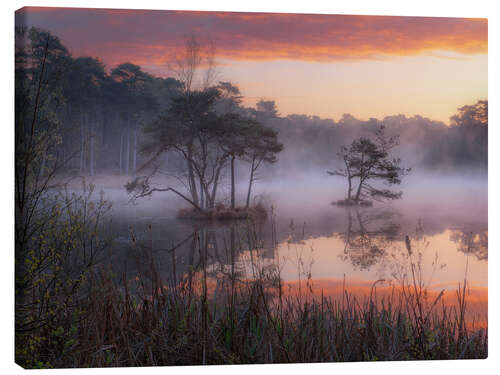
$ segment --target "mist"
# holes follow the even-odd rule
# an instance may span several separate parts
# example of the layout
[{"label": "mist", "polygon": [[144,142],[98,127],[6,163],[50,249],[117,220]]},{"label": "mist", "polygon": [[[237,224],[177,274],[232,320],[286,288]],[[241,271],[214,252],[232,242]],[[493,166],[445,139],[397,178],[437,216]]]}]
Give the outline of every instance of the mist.
[{"label": "mist", "polygon": [[[169,74],[154,74],[128,60],[108,67],[99,56],[74,56],[58,37],[45,30],[16,25],[15,137],[16,355],[25,367],[124,366],[132,365],[287,362],[305,361],[304,352],[316,353],[311,361],[331,360],[340,353],[359,351],[359,356],[340,354],[339,360],[450,358],[483,358],[488,349],[483,331],[468,332],[466,327],[488,320],[466,314],[466,298],[482,302],[487,294],[488,236],[488,101],[469,96],[447,123],[417,115],[399,114],[361,120],[355,102],[339,120],[295,114],[278,101],[246,98],[238,83],[221,79],[213,40],[188,36],[168,58]],[[457,287],[458,304],[444,311],[444,293]],[[393,289],[387,306],[378,302],[376,288]],[[383,331],[388,345],[387,355],[379,353],[380,340],[372,340]],[[341,302],[323,294],[323,286],[340,290]],[[339,344],[329,355],[323,344],[324,327],[339,327],[325,336],[326,347]],[[348,290],[352,285],[367,298],[361,305]],[[366,335],[354,346],[345,330]],[[263,72],[258,84],[274,85]],[[401,101],[406,97],[395,90],[402,85],[388,84]],[[463,354],[481,346],[477,356]],[[350,84],[351,96],[360,87]],[[437,340],[450,340],[436,349]],[[317,92],[305,100],[317,100]]]}]

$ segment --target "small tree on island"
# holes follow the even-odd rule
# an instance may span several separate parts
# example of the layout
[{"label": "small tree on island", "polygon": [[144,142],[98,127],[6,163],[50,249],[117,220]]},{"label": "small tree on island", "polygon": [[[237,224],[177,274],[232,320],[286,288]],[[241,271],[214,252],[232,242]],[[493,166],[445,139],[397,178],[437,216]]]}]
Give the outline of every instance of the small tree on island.
[{"label": "small tree on island", "polygon": [[400,158],[391,158],[389,152],[400,143],[397,136],[387,137],[384,132],[384,126],[381,126],[375,133],[375,140],[363,137],[354,140],[349,147],[343,145],[338,155],[343,161],[345,167],[332,171],[327,171],[328,175],[345,177],[348,183],[347,196],[345,200],[337,202],[338,204],[349,205],[371,204],[371,200],[400,199],[403,192],[395,192],[391,190],[378,188],[372,185],[372,181],[379,180],[390,186],[401,183],[401,178],[410,172],[411,168],[404,168],[400,166],[401,162]]}]

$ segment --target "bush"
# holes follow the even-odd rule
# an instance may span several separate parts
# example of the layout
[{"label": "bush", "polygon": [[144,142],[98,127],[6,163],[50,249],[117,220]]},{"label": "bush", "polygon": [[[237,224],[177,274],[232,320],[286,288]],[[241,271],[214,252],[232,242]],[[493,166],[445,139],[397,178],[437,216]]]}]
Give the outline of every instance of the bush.
[{"label": "bush", "polygon": [[31,235],[23,247],[16,247],[17,260],[25,262],[16,269],[16,362],[24,367],[62,367],[78,341],[76,333],[80,318],[85,310],[83,302],[88,291],[87,278],[98,261],[103,250],[109,245],[109,241],[100,227],[103,216],[110,206],[102,197],[96,202],[92,200],[93,186],[87,186],[83,182],[83,194],[70,193],[64,189],[51,195],[49,191],[43,198],[43,207],[32,220],[29,230]]},{"label": "bush", "polygon": [[177,213],[177,219],[198,220],[218,220],[222,221],[237,220],[243,220],[247,219],[254,220],[261,220],[267,218],[267,211],[260,203],[253,207],[248,208],[238,207],[234,209],[226,208],[223,204],[219,204],[213,209],[209,209],[202,211],[194,209],[180,209]]},{"label": "bush", "polygon": [[352,199],[350,200],[347,199],[343,200],[339,200],[336,202],[333,203],[339,206],[373,206],[373,202],[366,200],[359,200],[357,201]]}]

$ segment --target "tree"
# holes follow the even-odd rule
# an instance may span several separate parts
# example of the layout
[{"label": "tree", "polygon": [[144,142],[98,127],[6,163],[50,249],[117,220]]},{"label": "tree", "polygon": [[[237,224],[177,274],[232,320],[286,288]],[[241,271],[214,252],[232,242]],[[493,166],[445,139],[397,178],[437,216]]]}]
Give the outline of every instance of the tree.
[{"label": "tree", "polygon": [[246,148],[244,156],[244,160],[250,163],[250,172],[245,207],[248,208],[250,204],[251,194],[253,185],[257,178],[257,171],[263,162],[271,164],[277,162],[277,154],[281,152],[284,147],[278,140],[278,132],[272,128],[272,121],[277,119],[278,113],[275,101],[268,101],[260,100],[256,105],[256,109],[250,108],[245,108],[246,116],[253,121],[252,125],[246,135]]},{"label": "tree", "polygon": [[458,113],[450,118],[451,125],[462,126],[466,127],[469,126],[488,126],[488,100],[480,100],[472,105],[466,105],[458,109]]},{"label": "tree", "polygon": [[[219,184],[226,166],[230,167],[231,191],[231,208],[236,209],[236,189],[235,178],[236,160],[251,160],[252,165],[250,186],[247,196],[247,207],[255,172],[262,161],[275,162],[275,153],[281,151],[282,146],[277,143],[276,133],[260,125],[256,120],[244,115],[241,106],[241,95],[238,87],[228,82],[220,82],[215,86],[209,85],[213,79],[213,47],[205,51],[194,37],[186,40],[184,54],[177,62],[176,72],[182,87],[177,96],[173,98],[166,111],[144,128],[146,139],[141,148],[141,153],[148,157],[148,161],[139,169],[149,172],[129,182],[125,187],[134,199],[150,195],[158,191],[172,191],[185,200],[198,211],[214,208]],[[174,176],[188,189],[186,194],[171,186],[165,187],[154,187],[151,181],[159,169],[158,161],[162,155],[169,152],[175,153],[186,165],[185,172]],[[203,62],[208,66],[203,79],[197,78],[197,71]],[[274,103],[262,107],[275,116]]]},{"label": "tree", "polygon": [[256,103],[256,105],[257,111],[261,113],[263,117],[270,118],[274,118],[278,116],[278,112],[277,110],[275,101],[270,101],[260,100],[260,101]]},{"label": "tree", "polygon": [[[349,147],[342,146],[338,155],[343,161],[345,167],[334,171],[326,171],[331,175],[342,176],[346,178],[348,183],[347,198],[342,203],[349,205],[355,205],[367,203],[369,197],[376,200],[391,199],[397,199],[402,196],[402,192],[395,192],[388,189],[384,189],[378,188],[372,185],[371,181],[375,180],[379,180],[383,182],[387,185],[396,185],[401,183],[401,177],[409,173],[410,169],[405,169],[400,166],[401,160],[398,158],[390,158],[389,153],[398,143],[398,137],[385,137],[383,125],[375,132],[375,140],[363,137],[353,141]],[[359,182],[354,192],[353,182],[357,180]]]},{"label": "tree", "polygon": [[141,67],[130,63],[123,63],[112,70],[111,75],[116,84],[116,88],[120,93],[119,98],[120,98],[118,110],[121,112],[125,126],[121,133],[120,158],[120,171],[129,174],[131,169],[134,175],[137,169],[137,158],[139,123],[141,116],[145,116],[148,113],[154,113],[157,108],[157,104],[153,97],[152,90],[153,78],[148,74],[142,71]]},{"label": "tree", "polygon": [[[139,170],[145,171],[149,169],[149,174],[137,177],[126,185],[127,191],[133,194],[132,199],[150,195],[155,191],[173,191],[192,205],[196,210],[201,211],[208,206],[213,206],[221,169],[226,157],[217,152],[217,148],[211,146],[218,141],[220,125],[215,109],[215,104],[221,95],[221,90],[210,85],[214,75],[214,53],[213,44],[207,43],[205,47],[193,36],[186,39],[182,56],[177,58],[173,69],[177,77],[181,87],[177,96],[173,98],[167,110],[145,127],[144,131],[149,138],[141,145],[141,153],[149,158]],[[170,151],[175,152],[186,164],[187,175],[176,176],[187,188],[189,197],[175,189],[171,187],[163,188],[153,188],[150,181],[159,169],[157,162],[161,155]],[[202,77],[198,77],[200,68],[204,64],[208,67]]]},{"label": "tree", "polygon": [[245,155],[247,147],[247,135],[252,124],[251,120],[248,120],[235,113],[228,113],[221,117],[223,126],[223,130],[221,133],[221,138],[218,146],[219,146],[222,151],[225,158],[229,159],[230,167],[230,183],[231,187],[230,200],[230,205],[231,209],[235,209],[236,205],[235,168],[235,162],[237,158],[241,158]]},{"label": "tree", "polygon": [[458,108],[458,113],[450,118],[450,125],[449,134],[447,138],[449,147],[449,154],[463,166],[469,167],[478,165],[487,168],[488,156],[488,100],[481,100],[472,105],[468,105]]},{"label": "tree", "polygon": [[242,157],[245,153],[245,135],[250,124],[243,118],[239,114],[235,113],[241,103],[242,99],[239,88],[233,85],[229,82],[219,82],[218,89],[221,94],[218,103],[218,111],[223,114],[222,119],[224,126],[224,130],[219,146],[230,159],[231,191],[231,209],[235,209],[236,201],[235,172],[235,163],[236,157]]},{"label": "tree", "polygon": [[250,163],[250,174],[245,207],[248,208],[250,204],[251,193],[253,184],[257,179],[257,171],[263,162],[268,163],[275,163],[277,159],[276,155],[283,150],[283,145],[278,142],[278,133],[270,128],[264,126],[257,122],[255,122],[247,138],[247,146],[248,150],[246,156]]},{"label": "tree", "polygon": [[[188,95],[191,91],[202,90],[212,86],[217,73],[215,67],[215,48],[214,43],[210,39],[202,40],[194,35],[192,35],[184,40],[184,48],[180,56],[176,56],[170,67],[179,82],[181,82],[184,93]],[[203,74],[199,70],[203,65],[205,68]]]},{"label": "tree", "polygon": [[[203,210],[204,206],[213,204],[221,169],[227,157],[219,152],[217,147],[213,147],[220,141],[221,123],[213,110],[214,104],[220,95],[218,89],[212,89],[192,91],[187,95],[183,94],[173,100],[169,110],[164,113],[151,123],[144,127],[144,131],[148,136],[148,140],[141,145],[141,153],[148,156],[148,160],[139,170],[144,171],[150,170],[148,175],[139,177],[130,182],[127,186],[128,192],[135,192],[135,198],[150,195],[155,191],[173,191],[187,201],[197,210]],[[149,185],[152,177],[158,170],[156,162],[161,155],[169,151],[178,154],[185,163],[187,173],[177,177],[186,187],[190,196],[189,198],[172,188],[153,188]]]},{"label": "tree", "polygon": [[96,155],[96,148],[97,126],[101,117],[99,112],[102,111],[103,86],[106,80],[106,75],[104,66],[99,60],[89,57],[80,57],[72,61],[65,83],[65,92],[69,103],[73,104],[73,111],[78,114],[78,120],[80,127],[80,147],[79,170],[81,174],[87,172],[91,175],[95,175]]},{"label": "tree", "polygon": [[[24,367],[59,366],[63,363],[48,363],[49,354],[57,352],[61,360],[71,352],[78,334],[70,330],[72,323],[83,316],[82,302],[86,296],[84,292],[85,280],[96,263],[97,255],[107,245],[106,240],[98,235],[102,214],[109,207],[102,198],[96,205],[89,200],[93,189],[85,190],[83,195],[68,192],[56,177],[68,162],[59,156],[62,124],[59,117],[64,99],[60,85],[67,61],[59,58],[62,50],[58,39],[45,32],[31,29],[26,45],[26,30],[16,30],[15,125],[15,314],[16,362]],[[57,333],[58,339],[48,341]],[[40,40],[45,40],[39,49]]]}]

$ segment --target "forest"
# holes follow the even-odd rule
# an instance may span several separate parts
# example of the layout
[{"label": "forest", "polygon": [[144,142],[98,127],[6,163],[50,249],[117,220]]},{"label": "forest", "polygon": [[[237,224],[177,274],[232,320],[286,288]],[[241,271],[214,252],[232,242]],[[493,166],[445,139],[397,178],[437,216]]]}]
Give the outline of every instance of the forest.
[{"label": "forest", "polygon": [[[126,62],[115,67],[105,67],[98,57],[73,57],[56,36],[50,36],[48,45],[49,51],[44,79],[52,95],[46,109],[53,116],[47,117],[44,126],[50,127],[52,121],[59,124],[60,143],[51,145],[50,154],[61,161],[65,160],[64,173],[80,175],[135,175],[140,167],[150,160],[150,156],[142,146],[154,136],[151,124],[175,105],[182,105],[174,100],[186,88],[179,76],[162,77],[150,75],[139,66]],[[398,150],[411,160],[411,166],[429,170],[460,170],[471,169],[485,173],[487,168],[487,99],[458,108],[449,125],[419,116],[392,115],[379,119],[360,120],[347,113],[338,121],[300,114],[279,115],[279,102],[260,100],[254,109],[242,104],[242,97],[236,83],[216,82],[214,86],[218,86],[217,110],[256,122],[276,132],[283,150],[279,155],[280,174],[291,166],[304,169],[319,168],[331,168],[337,162],[335,155],[340,146],[361,135],[372,133],[383,124],[389,136],[397,134],[405,147]],[[39,68],[48,32],[36,29],[18,31],[17,37],[24,40],[15,45],[27,47],[16,53],[16,77],[21,82],[24,74],[32,74]],[[159,155],[163,169],[178,170],[182,167],[182,160],[173,149]],[[21,107],[16,107],[17,114],[25,110]]]}]

